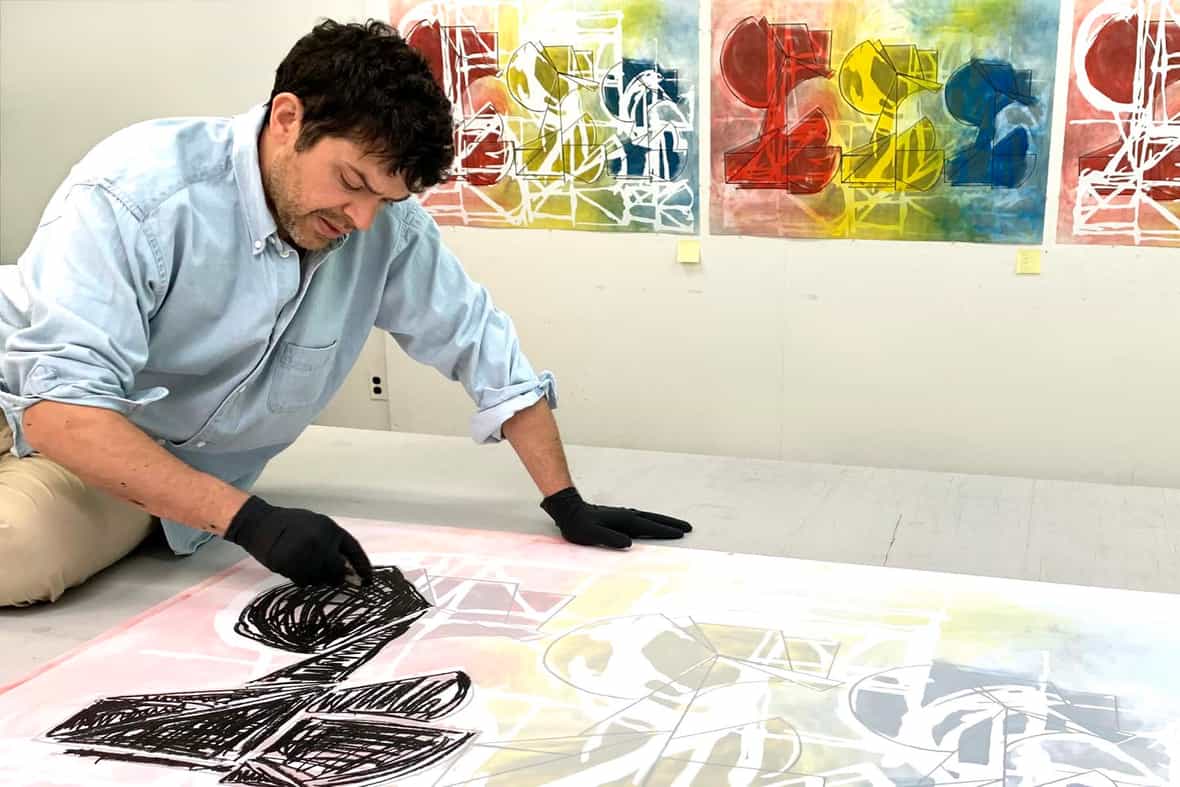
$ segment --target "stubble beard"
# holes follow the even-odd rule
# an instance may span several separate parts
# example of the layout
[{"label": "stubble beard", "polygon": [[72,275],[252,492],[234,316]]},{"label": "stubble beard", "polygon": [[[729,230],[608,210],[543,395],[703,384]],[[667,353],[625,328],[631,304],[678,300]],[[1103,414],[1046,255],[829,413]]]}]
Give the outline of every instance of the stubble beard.
[{"label": "stubble beard", "polygon": [[316,250],[326,245],[326,239],[305,229],[312,217],[300,209],[301,192],[297,184],[293,182],[289,160],[283,159],[274,162],[266,179],[265,187],[279,230],[280,235],[286,241],[303,250]]}]

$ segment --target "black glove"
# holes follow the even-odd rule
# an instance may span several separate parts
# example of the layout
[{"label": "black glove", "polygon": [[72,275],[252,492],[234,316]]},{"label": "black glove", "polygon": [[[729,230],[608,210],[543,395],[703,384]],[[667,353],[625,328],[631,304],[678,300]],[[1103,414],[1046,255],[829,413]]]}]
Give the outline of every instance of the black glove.
[{"label": "black glove", "polygon": [[251,496],[234,517],[227,529],[224,538],[241,546],[267,568],[288,578],[298,585],[324,584],[339,585],[346,579],[346,559],[365,584],[372,579],[372,567],[366,554],[356,539],[329,517],[308,510],[275,507],[256,496]]},{"label": "black glove", "polygon": [[591,546],[599,545],[620,549],[630,547],[634,538],[679,539],[692,530],[691,525],[679,519],[633,509],[592,505],[584,501],[573,486],[546,497],[541,504],[542,509],[552,517],[566,540],[575,544]]}]

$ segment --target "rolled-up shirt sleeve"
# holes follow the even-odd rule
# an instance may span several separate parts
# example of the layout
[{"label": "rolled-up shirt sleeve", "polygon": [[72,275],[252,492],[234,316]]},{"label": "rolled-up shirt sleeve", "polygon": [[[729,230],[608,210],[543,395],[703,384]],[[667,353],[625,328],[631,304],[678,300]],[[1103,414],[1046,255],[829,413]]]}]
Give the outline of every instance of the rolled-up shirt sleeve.
[{"label": "rolled-up shirt sleeve", "polygon": [[472,439],[481,444],[502,440],[502,425],[517,412],[545,398],[551,407],[557,407],[556,381],[550,371],[536,373],[521,349],[519,338],[510,316],[496,308],[487,290],[469,278],[454,255],[444,245],[435,222],[423,209],[414,207],[405,220],[409,237],[390,269],[376,322],[378,328],[388,331],[408,355],[418,361],[433,366],[445,376],[462,384],[477,408],[469,423]]},{"label": "rolled-up shirt sleeve", "polygon": [[138,408],[167,394],[163,388],[135,391],[134,379],[147,360],[149,318],[166,289],[167,277],[137,214],[115,194],[100,185],[76,185],[55,195],[18,266],[21,280],[16,293],[27,301],[22,306],[27,319],[7,336],[0,365],[4,411],[14,435],[14,452],[21,457],[33,452],[22,434],[23,411],[43,400],[106,408],[128,415]]}]

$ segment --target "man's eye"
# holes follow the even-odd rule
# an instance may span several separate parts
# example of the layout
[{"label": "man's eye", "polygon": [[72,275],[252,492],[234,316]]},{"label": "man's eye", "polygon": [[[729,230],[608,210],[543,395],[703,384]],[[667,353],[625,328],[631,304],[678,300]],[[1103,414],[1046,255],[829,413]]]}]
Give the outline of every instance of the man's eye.
[{"label": "man's eye", "polygon": [[361,186],[351,184],[345,179],[341,177],[340,181],[345,188],[349,190],[354,191],[360,190]]}]

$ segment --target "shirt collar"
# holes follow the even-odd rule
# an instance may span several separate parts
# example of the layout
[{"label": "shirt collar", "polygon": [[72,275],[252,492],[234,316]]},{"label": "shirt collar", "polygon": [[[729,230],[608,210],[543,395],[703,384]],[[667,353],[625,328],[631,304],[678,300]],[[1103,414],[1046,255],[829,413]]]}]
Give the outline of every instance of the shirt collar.
[{"label": "shirt collar", "polygon": [[267,113],[266,104],[261,104],[242,114],[236,116],[232,119],[233,149],[233,167],[238,188],[240,204],[250,237],[252,253],[256,256],[262,253],[269,238],[277,233],[277,226],[267,203],[261,177],[258,138]]},{"label": "shirt collar", "polygon": [[[261,177],[260,160],[258,145],[259,136],[267,115],[267,104],[260,104],[245,113],[235,116],[232,120],[233,148],[233,167],[239,192],[239,199],[250,237],[252,253],[257,256],[263,253],[266,243],[273,237],[275,242],[279,242],[276,223],[267,203]],[[344,235],[332,241],[322,250],[327,253],[338,249],[350,236]]]}]

